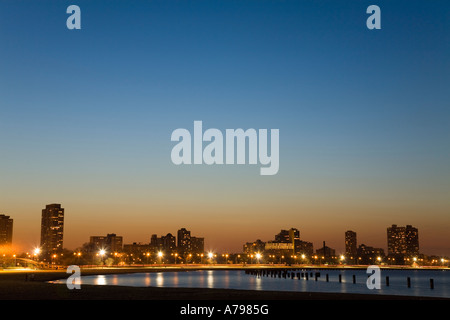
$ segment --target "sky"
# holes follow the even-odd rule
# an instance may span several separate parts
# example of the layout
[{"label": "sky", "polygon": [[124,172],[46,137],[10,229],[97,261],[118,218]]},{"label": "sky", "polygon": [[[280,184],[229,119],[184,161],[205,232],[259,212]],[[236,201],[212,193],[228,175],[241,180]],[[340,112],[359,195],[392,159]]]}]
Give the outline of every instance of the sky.
[{"label": "sky", "polygon": [[[24,251],[39,245],[41,212],[47,203],[60,203],[65,209],[64,246],[72,250],[89,241],[89,236],[113,233],[124,236],[124,243],[149,242],[151,234],[164,235],[185,227],[195,236],[204,236],[206,250],[239,252],[245,242],[272,240],[281,229],[298,228],[302,239],[321,248],[323,240],[338,253],[343,251],[345,230],[357,231],[358,243],[387,249],[386,228],[393,224],[418,227],[421,253],[450,255],[450,23],[450,3],[446,1],[339,1],[326,0],[292,1],[247,0],[151,1],[61,1],[1,0],[0,11],[0,212],[14,219],[13,244]],[[275,176],[260,176],[260,165],[174,165],[169,157],[175,144],[170,138],[173,130],[184,127],[192,132],[194,120],[202,120],[204,129],[280,129],[280,169]],[[74,4],[81,8],[81,30],[68,30],[66,7]],[[374,4],[381,8],[381,30],[368,30],[366,7]]]}]

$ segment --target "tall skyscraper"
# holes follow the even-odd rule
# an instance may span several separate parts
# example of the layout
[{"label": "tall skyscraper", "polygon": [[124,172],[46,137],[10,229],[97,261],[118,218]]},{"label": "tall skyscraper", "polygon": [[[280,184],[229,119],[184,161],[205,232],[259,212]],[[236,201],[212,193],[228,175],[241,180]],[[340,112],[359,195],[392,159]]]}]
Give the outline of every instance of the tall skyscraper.
[{"label": "tall skyscraper", "polygon": [[410,256],[415,256],[419,254],[419,246],[418,229],[410,225],[406,225],[405,230],[406,253],[406,254]]},{"label": "tall skyscraper", "polygon": [[357,239],[356,232],[349,230],[345,232],[345,251],[347,259],[355,259],[357,254]]},{"label": "tall skyscraper", "polygon": [[7,216],[1,213],[0,218],[0,246],[9,246],[12,244],[13,224],[13,219],[10,218],[10,216]]},{"label": "tall skyscraper", "polygon": [[191,232],[185,229],[186,228],[180,228],[182,229],[178,230],[177,237],[177,244],[178,250],[181,255],[191,253]]},{"label": "tall skyscraper", "polygon": [[63,248],[63,241],[64,219],[64,208],[62,208],[60,204],[48,204],[46,208],[42,210],[41,233],[41,238],[40,247],[45,258],[52,254],[61,252]]},{"label": "tall skyscraper", "polygon": [[411,256],[419,254],[419,250],[418,229],[409,225],[405,227],[398,227],[397,225],[393,225],[387,228],[387,233],[388,255],[396,255]]}]

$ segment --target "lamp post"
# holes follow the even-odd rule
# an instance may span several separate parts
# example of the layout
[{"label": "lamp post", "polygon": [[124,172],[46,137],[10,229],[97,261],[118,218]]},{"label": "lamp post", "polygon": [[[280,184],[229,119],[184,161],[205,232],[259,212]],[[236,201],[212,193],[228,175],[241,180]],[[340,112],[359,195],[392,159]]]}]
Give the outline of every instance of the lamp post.
[{"label": "lamp post", "polygon": [[162,264],[162,260],[163,254],[160,250],[157,254],[159,259],[159,263]]},{"label": "lamp post", "polygon": [[41,249],[39,248],[35,248],[34,251],[34,256],[37,262],[38,260],[39,262],[39,254],[41,253]]},{"label": "lamp post", "polygon": [[104,264],[104,262],[103,258],[106,253],[107,252],[103,249],[102,248],[99,252],[99,254],[101,258],[101,263],[103,267]]},{"label": "lamp post", "polygon": [[210,263],[212,263],[212,261],[214,254],[211,252],[208,253],[208,258],[210,259]]}]

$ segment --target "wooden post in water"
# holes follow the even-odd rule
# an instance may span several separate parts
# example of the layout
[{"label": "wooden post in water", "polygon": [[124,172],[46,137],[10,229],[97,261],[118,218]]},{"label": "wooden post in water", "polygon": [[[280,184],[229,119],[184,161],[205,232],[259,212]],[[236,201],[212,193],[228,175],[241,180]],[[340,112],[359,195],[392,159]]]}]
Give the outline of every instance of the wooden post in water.
[{"label": "wooden post in water", "polygon": [[326,282],[329,282],[329,276],[330,275],[326,274]]},{"label": "wooden post in water", "polygon": [[357,276],[353,275],[353,284],[357,283],[356,282],[356,277]]},{"label": "wooden post in water", "polygon": [[411,281],[410,277],[407,277],[407,287],[410,288],[411,286]]},{"label": "wooden post in water", "polygon": [[386,276],[386,286],[389,286],[389,276]]},{"label": "wooden post in water", "polygon": [[343,275],[339,274],[339,283],[343,282],[342,281],[342,276]]},{"label": "wooden post in water", "polygon": [[434,279],[431,278],[430,281],[430,289],[434,289]]}]

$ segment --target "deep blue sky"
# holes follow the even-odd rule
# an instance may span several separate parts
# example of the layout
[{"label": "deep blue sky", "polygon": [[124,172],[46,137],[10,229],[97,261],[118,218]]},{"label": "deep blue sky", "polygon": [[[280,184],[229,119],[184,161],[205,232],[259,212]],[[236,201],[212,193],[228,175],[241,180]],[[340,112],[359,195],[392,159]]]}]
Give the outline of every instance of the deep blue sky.
[{"label": "deep blue sky", "polygon": [[[40,232],[38,227],[26,225],[30,220],[38,225],[40,211],[46,203],[59,202],[68,209],[66,244],[74,246],[81,241],[69,224],[71,211],[74,225],[83,225],[87,216],[111,223],[96,224],[82,236],[86,241],[91,233],[122,232],[126,241],[148,241],[145,234],[175,232],[174,228],[190,226],[220,248],[227,236],[211,232],[216,225],[230,220],[229,211],[242,218],[242,223],[230,227],[246,230],[237,235],[239,249],[241,241],[266,240],[282,228],[298,227],[309,241],[331,240],[330,246],[342,248],[344,231],[350,227],[362,233],[373,230],[369,245],[385,246],[385,227],[393,223],[414,225],[424,232],[423,242],[432,250],[449,254],[448,240],[450,184],[450,5],[448,1],[53,1],[2,1],[0,7],[0,210],[16,219],[17,239]],[[280,172],[274,177],[259,177],[259,166],[229,167],[175,167],[170,161],[170,133],[177,128],[184,127],[192,130],[193,120],[203,120],[204,127],[227,128],[280,128]],[[368,30],[366,8],[372,4],[380,5],[382,15],[382,30]],[[66,8],[72,4],[80,5],[82,30],[68,30]],[[116,227],[124,210],[132,211],[130,219],[150,221],[145,230],[133,229],[135,225]],[[170,223],[162,222],[157,212],[162,208],[176,216]],[[271,221],[273,213],[285,218],[278,224]],[[254,225],[262,206],[268,210]],[[210,208],[216,206],[222,208],[215,213]]]}]

